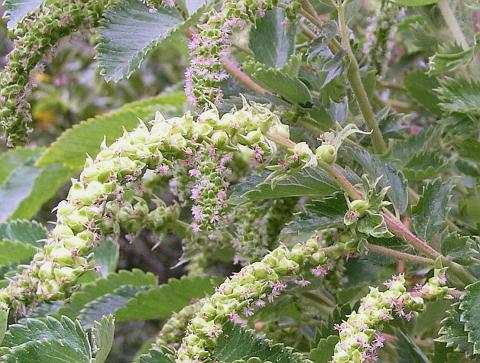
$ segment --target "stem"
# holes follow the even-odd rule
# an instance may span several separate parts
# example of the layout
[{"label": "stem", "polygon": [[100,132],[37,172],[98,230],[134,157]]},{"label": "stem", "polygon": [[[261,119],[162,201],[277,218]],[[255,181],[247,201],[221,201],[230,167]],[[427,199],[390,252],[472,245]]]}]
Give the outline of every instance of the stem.
[{"label": "stem", "polygon": [[368,250],[378,253],[394,257],[398,259],[402,260],[431,265],[434,264],[434,260],[420,256],[413,255],[411,254],[398,251],[385,247],[374,244],[368,243],[367,246]]},{"label": "stem", "polygon": [[[435,259],[440,259],[443,264],[449,267],[452,272],[465,284],[469,284],[475,282],[476,278],[472,275],[462,266],[450,260],[434,249],[425,241],[421,239],[411,232],[405,225],[395,218],[385,212],[381,212],[383,217],[389,230],[396,236],[402,239],[417,250]],[[339,184],[347,193],[352,199],[363,199],[363,194],[353,186],[334,165],[329,165],[325,163],[319,163],[320,166],[324,167],[327,172],[336,179]]]},{"label": "stem", "polygon": [[412,233],[404,224],[397,220],[396,220],[385,213],[381,213],[384,219],[389,230],[398,237],[400,237],[406,241],[418,250],[434,258],[443,257],[440,253],[434,249],[424,241]]},{"label": "stem", "polygon": [[259,85],[238,67],[235,63],[225,57],[222,59],[225,70],[241,83],[247,88],[257,93],[264,95],[269,93],[268,91]]},{"label": "stem", "polygon": [[447,0],[439,0],[437,4],[446,23],[450,31],[456,42],[460,44],[465,51],[469,48],[469,45],[462,30],[459,25],[455,16]]},{"label": "stem", "polygon": [[372,133],[372,143],[375,153],[382,154],[386,152],[387,147],[375,117],[372,106],[369,101],[368,96],[362,82],[360,75],[360,71],[358,63],[350,45],[350,40],[348,35],[346,22],[342,0],[338,0],[338,19],[343,46],[347,53],[350,63],[349,67],[347,71],[347,75],[353,91],[356,97],[360,110],[369,129]]},{"label": "stem", "polygon": [[[346,28],[345,17],[343,11],[343,7],[340,3],[339,8],[339,22],[341,25],[342,40],[347,44],[344,44],[350,61],[350,65],[347,74],[350,83],[357,100],[361,112],[370,131],[372,131],[372,142],[375,153],[382,153],[386,152],[387,148],[384,140],[375,118],[372,107],[368,99],[368,96],[361,80],[358,63],[351,49]],[[309,1],[303,1],[301,14],[314,24],[317,28],[321,29],[323,25],[322,21]],[[334,53],[342,50],[341,45],[333,38],[328,46]]]}]

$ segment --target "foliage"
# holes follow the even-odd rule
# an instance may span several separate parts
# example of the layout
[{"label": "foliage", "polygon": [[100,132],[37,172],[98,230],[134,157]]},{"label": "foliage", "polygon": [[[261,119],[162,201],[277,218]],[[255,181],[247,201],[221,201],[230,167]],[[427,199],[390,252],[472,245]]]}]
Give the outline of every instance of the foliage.
[{"label": "foliage", "polygon": [[480,184],[480,8],[473,0],[350,0],[114,0],[5,0],[0,43],[0,121],[6,148],[0,151],[0,362],[171,363],[215,362],[243,363],[347,363],[374,362],[467,363],[480,361]]}]

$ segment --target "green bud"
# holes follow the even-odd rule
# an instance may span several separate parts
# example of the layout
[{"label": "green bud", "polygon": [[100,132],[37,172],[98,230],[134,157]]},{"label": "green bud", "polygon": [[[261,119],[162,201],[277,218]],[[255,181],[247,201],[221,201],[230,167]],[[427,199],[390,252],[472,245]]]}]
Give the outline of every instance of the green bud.
[{"label": "green bud", "polygon": [[322,161],[326,163],[331,164],[335,163],[336,159],[336,150],[334,146],[333,145],[323,144],[316,149],[316,156],[318,161]]}]

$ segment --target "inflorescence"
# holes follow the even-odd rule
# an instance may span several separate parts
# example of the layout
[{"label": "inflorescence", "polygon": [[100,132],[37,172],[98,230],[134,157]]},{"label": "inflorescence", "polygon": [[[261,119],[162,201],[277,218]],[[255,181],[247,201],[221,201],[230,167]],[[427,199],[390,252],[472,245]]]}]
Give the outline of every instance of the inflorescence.
[{"label": "inflorescence", "polygon": [[387,290],[382,292],[377,288],[370,288],[370,293],[361,300],[361,304],[357,312],[353,312],[346,321],[336,326],[339,333],[340,341],[335,347],[333,363],[355,363],[375,361],[377,359],[376,350],[382,347],[384,340],[379,330],[384,323],[393,320],[395,316],[410,320],[425,307],[425,300],[433,300],[448,297],[448,289],[445,285],[446,281],[444,269],[438,269],[425,285],[417,285],[413,291],[408,292],[405,287],[405,279],[403,275],[396,276],[386,283]]},{"label": "inflorescence", "polygon": [[235,29],[242,29],[251,24],[255,24],[256,19],[277,4],[277,0],[248,0],[234,1],[226,0],[219,12],[213,10],[209,13],[207,22],[199,26],[192,36],[190,47],[190,65],[185,74],[186,81],[185,88],[186,93],[192,106],[200,108],[210,107],[211,104],[219,105],[223,97],[222,91],[219,87],[220,83],[229,77],[223,67],[222,58],[227,56],[232,40],[232,34]]},{"label": "inflorescence", "polygon": [[121,228],[132,236],[145,226],[158,230],[171,226],[178,217],[178,208],[166,206],[159,202],[152,211],[143,197],[142,180],[146,172],[167,176],[182,175],[175,183],[177,190],[182,190],[185,204],[191,206],[192,214],[191,231],[213,230],[215,225],[222,221],[228,174],[224,173],[230,161],[238,158],[257,163],[267,160],[277,149],[276,145],[265,136],[281,134],[288,137],[288,127],[282,124],[277,116],[264,107],[246,105],[241,109],[224,115],[220,118],[215,108],[203,113],[195,120],[190,114],[166,120],[158,114],[150,129],[144,123],[131,132],[127,132],[109,147],[104,144],[95,159],[88,158],[79,180],[73,180],[67,199],[58,204],[56,227],[52,230],[44,247],[34,257],[30,265],[22,267],[21,271],[0,294],[0,300],[16,308],[19,314],[32,303],[60,299],[68,296],[78,277],[91,267],[91,250],[102,235],[119,232]]},{"label": "inflorescence", "polygon": [[[272,302],[290,285],[308,286],[310,283],[305,276],[323,277],[333,266],[329,256],[322,250],[316,238],[312,238],[306,242],[297,244],[291,250],[282,245],[266,255],[262,260],[247,266],[220,285],[211,297],[206,298],[200,310],[196,313],[189,326],[186,334],[178,351],[178,362],[212,362],[211,352],[215,349],[216,339],[222,332],[222,325],[228,319],[240,324],[245,323],[247,318],[254,314],[255,309],[261,308]],[[336,257],[344,251],[336,250],[332,257]]]},{"label": "inflorescence", "polygon": [[14,48],[7,56],[8,62],[0,76],[0,125],[6,132],[8,145],[12,146],[25,142],[29,129],[29,124],[31,120],[30,107],[27,97],[32,85],[31,73],[35,70],[58,42],[62,38],[69,35],[84,25],[93,26],[97,23],[104,9],[108,5],[109,0],[83,0],[74,2],[67,1],[51,4],[44,4],[36,11],[30,14],[18,24],[14,31]]}]

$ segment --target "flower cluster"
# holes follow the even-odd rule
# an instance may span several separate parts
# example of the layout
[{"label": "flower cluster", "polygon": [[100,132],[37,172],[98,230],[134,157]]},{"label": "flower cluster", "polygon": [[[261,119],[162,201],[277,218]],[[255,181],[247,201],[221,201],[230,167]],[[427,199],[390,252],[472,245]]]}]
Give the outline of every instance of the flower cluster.
[{"label": "flower cluster", "polygon": [[308,286],[309,282],[302,277],[303,273],[309,272],[318,277],[323,277],[332,266],[330,261],[325,252],[321,249],[317,240],[313,238],[304,243],[297,244],[291,250],[282,245],[266,255],[262,260],[247,266],[220,285],[212,296],[206,299],[198,313],[193,317],[186,334],[178,351],[178,362],[192,362],[196,361],[207,362],[211,361],[211,352],[215,346],[216,339],[221,332],[223,323],[228,319],[241,324],[245,323],[247,318],[254,314],[254,308],[260,308],[273,301],[290,283],[302,286]]},{"label": "flower cluster", "polygon": [[445,285],[446,281],[444,269],[435,270],[434,276],[423,286],[417,286],[412,292],[407,292],[405,286],[405,280],[403,275],[396,276],[386,283],[387,290],[382,292],[377,288],[370,288],[370,293],[361,300],[361,304],[357,312],[353,312],[346,321],[335,327],[339,332],[340,341],[335,347],[333,363],[367,362],[376,360],[376,350],[383,346],[383,340],[378,331],[382,324],[391,320],[396,316],[409,320],[413,318],[417,312],[421,311],[425,304],[425,299],[429,300],[447,297],[448,289]]},{"label": "flower cluster", "polygon": [[219,83],[228,78],[223,66],[222,58],[226,56],[231,43],[232,31],[237,28],[244,28],[249,24],[254,24],[257,18],[276,5],[277,0],[246,0],[236,1],[226,0],[220,12],[214,10],[208,14],[208,19],[206,23],[199,26],[197,31],[193,33],[190,45],[190,58],[191,64],[185,74],[186,81],[185,89],[190,102],[194,107],[204,108],[212,104],[218,105],[221,101],[223,96],[222,92],[219,88]]},{"label": "flower cluster", "polygon": [[65,1],[59,3],[42,5],[39,9],[28,16],[20,23],[14,31],[14,50],[7,56],[8,62],[0,76],[0,126],[6,130],[8,145],[12,146],[25,141],[28,131],[28,125],[31,119],[28,102],[26,98],[32,85],[31,80],[31,74],[44,58],[58,42],[62,38],[69,35],[83,25],[88,24],[93,25],[97,23],[104,8],[108,4],[108,0],[85,0],[73,2]]},{"label": "flower cluster", "polygon": [[110,146],[102,145],[101,150],[94,160],[89,158],[78,180],[73,180],[67,199],[58,205],[56,227],[52,230],[44,247],[10,284],[0,292],[0,300],[20,309],[37,301],[55,300],[66,296],[80,275],[90,268],[91,250],[101,234],[119,232],[120,228],[131,234],[138,232],[141,228],[147,226],[157,230],[177,219],[179,212],[177,207],[167,207],[158,201],[156,208],[150,211],[148,204],[142,197],[142,178],[146,172],[164,175],[171,170],[183,167],[196,184],[203,183],[202,175],[208,176],[208,180],[221,188],[192,188],[188,194],[188,199],[194,199],[193,224],[199,226],[198,221],[206,227],[208,223],[214,224],[221,218],[220,213],[222,205],[219,201],[219,193],[224,193],[224,181],[214,173],[209,175],[211,169],[200,169],[193,164],[194,156],[208,148],[212,160],[219,160],[214,168],[225,168],[230,154],[237,158],[246,158],[253,162],[259,161],[255,153],[261,152],[262,158],[272,154],[276,146],[265,137],[266,133],[274,133],[283,126],[278,118],[264,107],[246,105],[243,109],[219,116],[217,110],[206,111],[195,120],[190,114],[165,120],[159,113],[149,129],[144,123],[131,132],[127,132]]},{"label": "flower cluster", "polygon": [[179,347],[181,340],[186,329],[189,323],[192,318],[200,309],[204,300],[201,300],[186,306],[178,312],[173,314],[162,327],[155,340],[154,347],[159,348],[166,346],[176,349]]}]

